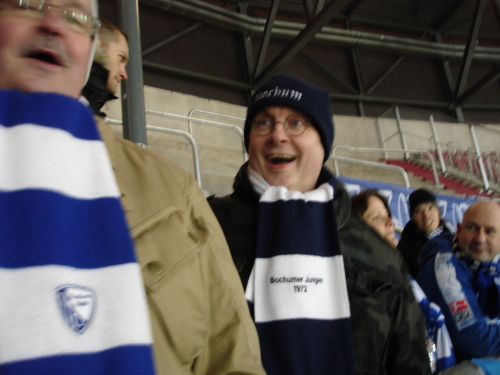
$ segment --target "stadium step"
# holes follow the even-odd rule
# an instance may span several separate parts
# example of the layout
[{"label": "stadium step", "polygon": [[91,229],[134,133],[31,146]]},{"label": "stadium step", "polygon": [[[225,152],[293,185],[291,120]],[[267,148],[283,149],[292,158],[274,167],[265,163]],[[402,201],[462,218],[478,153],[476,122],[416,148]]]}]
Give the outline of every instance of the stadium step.
[{"label": "stadium step", "polygon": [[[438,175],[439,182],[444,186],[444,189],[452,190],[457,194],[468,196],[479,196],[492,197],[492,195],[484,192],[479,188],[456,178],[449,176]],[[414,162],[400,159],[388,159],[384,161],[388,164],[400,166],[408,172],[413,174],[414,176],[418,176],[424,180],[434,182],[434,176],[431,169]]]}]

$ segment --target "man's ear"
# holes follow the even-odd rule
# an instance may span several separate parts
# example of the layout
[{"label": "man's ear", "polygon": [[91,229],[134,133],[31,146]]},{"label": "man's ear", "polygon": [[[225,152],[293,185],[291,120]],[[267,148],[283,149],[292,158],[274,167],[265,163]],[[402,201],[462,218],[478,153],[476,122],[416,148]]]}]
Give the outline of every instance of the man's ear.
[{"label": "man's ear", "polygon": [[96,46],[96,48],[94,56],[94,60],[106,68],[109,66],[109,59],[107,54],[104,50],[100,42],[99,40]]},{"label": "man's ear", "polygon": [[456,235],[458,235],[461,231],[461,223],[457,223],[457,228]]}]

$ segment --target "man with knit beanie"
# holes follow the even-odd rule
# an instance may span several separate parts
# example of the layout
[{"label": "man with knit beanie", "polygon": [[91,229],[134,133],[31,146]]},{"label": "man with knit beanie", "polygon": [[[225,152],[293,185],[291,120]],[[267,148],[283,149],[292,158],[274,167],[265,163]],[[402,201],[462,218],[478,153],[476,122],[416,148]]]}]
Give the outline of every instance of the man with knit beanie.
[{"label": "man with knit beanie", "polygon": [[362,222],[350,216],[348,192],[324,165],[330,154],[334,136],[330,96],[326,91],[297,76],[280,72],[256,89],[250,100],[244,129],[245,145],[249,158],[236,175],[233,194],[220,198],[209,197],[209,202],[222,227],[246,292],[246,296],[258,331],[264,367],[268,374],[307,375],[334,374],[430,374],[423,333],[420,328],[423,323],[407,278],[400,270],[402,260],[399,254],[386,257],[387,249],[377,249],[377,235]]},{"label": "man with knit beanie", "polygon": [[410,221],[404,227],[398,247],[405,260],[411,275],[416,279],[418,272],[418,257],[422,248],[428,240],[444,232],[450,232],[450,230],[446,225],[445,221],[441,218],[441,214],[437,202],[437,198],[430,192],[423,187],[412,192],[409,196]]},{"label": "man with knit beanie", "polygon": [[194,177],[172,162],[115,135],[107,125],[96,123],[90,107],[79,96],[90,70],[99,27],[96,0],[0,0],[0,370],[0,374],[77,375],[159,375],[184,374],[207,375],[235,374],[262,375],[258,337],[245,300],[244,293],[221,229]]}]

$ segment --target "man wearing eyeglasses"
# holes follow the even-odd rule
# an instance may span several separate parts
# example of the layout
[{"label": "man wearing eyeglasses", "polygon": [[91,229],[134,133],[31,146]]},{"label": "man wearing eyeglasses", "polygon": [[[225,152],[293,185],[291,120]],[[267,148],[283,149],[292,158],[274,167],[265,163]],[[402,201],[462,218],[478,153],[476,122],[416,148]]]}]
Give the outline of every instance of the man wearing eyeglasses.
[{"label": "man wearing eyeglasses", "polygon": [[229,251],[221,230],[194,178],[175,164],[128,141],[114,137],[110,128],[97,127],[91,109],[78,98],[91,66],[98,27],[96,0],[0,0],[0,374],[72,374],[140,375],[157,374],[263,374],[257,337]]},{"label": "man wearing eyeglasses", "polygon": [[83,0],[71,2],[71,8],[66,8],[41,1],[21,1],[1,0],[0,4],[1,14],[0,35],[0,85],[1,89],[15,89],[27,92],[56,92],[77,98],[86,80],[86,74],[89,63],[89,57],[93,49],[98,22],[91,14],[90,2]]},{"label": "man wearing eyeglasses", "polygon": [[276,75],[256,89],[249,103],[244,129],[244,139],[248,158],[235,177],[233,194],[220,198],[210,197],[209,202],[222,227],[240,276],[258,331],[264,368],[268,374],[392,374],[431,374],[423,334],[423,322],[407,278],[403,273],[401,256],[387,249],[388,245],[360,220],[350,215],[349,195],[324,164],[330,154],[334,136],[330,96],[324,90],[294,75],[282,73]]}]

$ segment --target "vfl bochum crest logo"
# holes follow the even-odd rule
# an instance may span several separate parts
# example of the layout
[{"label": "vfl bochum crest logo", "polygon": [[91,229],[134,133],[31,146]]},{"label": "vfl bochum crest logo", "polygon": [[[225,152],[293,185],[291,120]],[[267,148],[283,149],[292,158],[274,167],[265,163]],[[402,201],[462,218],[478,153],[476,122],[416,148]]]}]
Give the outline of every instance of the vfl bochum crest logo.
[{"label": "vfl bochum crest logo", "polygon": [[94,290],[86,287],[75,285],[62,285],[55,290],[58,305],[65,321],[72,330],[78,334],[83,334],[90,324],[94,315],[96,303],[96,294]]}]

